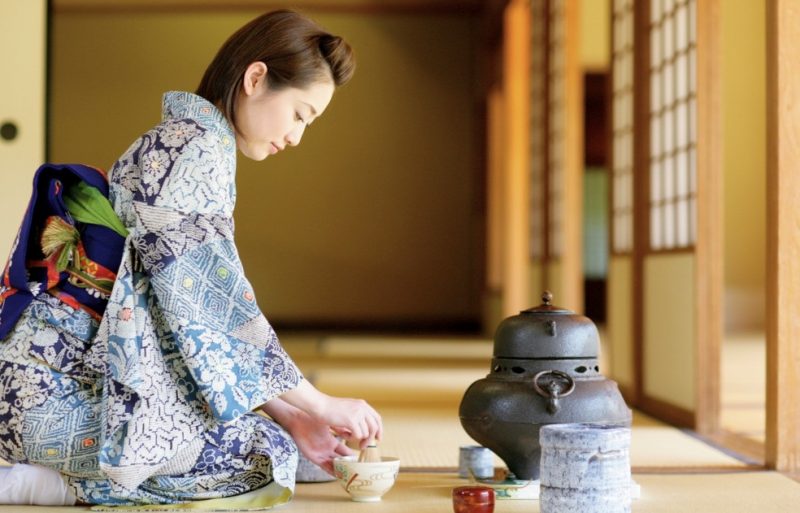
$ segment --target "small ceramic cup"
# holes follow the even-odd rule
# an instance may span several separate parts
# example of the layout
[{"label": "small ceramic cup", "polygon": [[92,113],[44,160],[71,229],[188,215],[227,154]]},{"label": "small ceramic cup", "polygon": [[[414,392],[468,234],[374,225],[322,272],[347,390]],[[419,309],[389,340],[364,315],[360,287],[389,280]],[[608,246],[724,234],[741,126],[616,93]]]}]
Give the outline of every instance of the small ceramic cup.
[{"label": "small ceramic cup", "polygon": [[477,445],[469,445],[459,447],[459,477],[463,478],[488,479],[493,477],[494,473],[494,455],[488,448]]},{"label": "small ceramic cup", "polygon": [[479,486],[463,486],[454,488],[452,493],[454,513],[493,513],[495,502],[495,494],[493,489],[489,487]]},{"label": "small ceramic cup", "polygon": [[358,462],[355,456],[337,457],[333,460],[334,472],[341,485],[350,496],[353,501],[360,502],[375,502],[380,501],[382,496],[394,485],[398,475],[400,462],[398,458],[382,457],[380,462]]}]

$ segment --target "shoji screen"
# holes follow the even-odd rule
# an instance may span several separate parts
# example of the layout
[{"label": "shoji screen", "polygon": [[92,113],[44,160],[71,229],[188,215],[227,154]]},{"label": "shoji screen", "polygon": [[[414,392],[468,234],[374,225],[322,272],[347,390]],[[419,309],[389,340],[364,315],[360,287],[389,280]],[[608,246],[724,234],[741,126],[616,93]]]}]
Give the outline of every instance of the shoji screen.
[{"label": "shoji screen", "polygon": [[650,6],[650,96],[649,233],[649,249],[654,251],[691,248],[696,240],[696,76],[696,7],[695,0],[652,0]]},{"label": "shoji screen", "polygon": [[[640,272],[633,277],[639,294],[634,297],[636,316],[642,327],[633,336],[640,342],[641,400],[639,405],[643,410],[681,426],[693,426],[701,405],[698,392],[707,380],[700,372],[705,362],[710,314],[703,313],[714,299],[703,291],[712,290],[702,285],[712,274],[700,259],[696,244],[698,231],[697,198],[698,135],[697,97],[697,18],[698,2],[694,0],[647,0],[642,7],[637,28],[643,31],[641,42],[648,46],[641,59],[636,77],[643,81],[635,88],[647,97],[640,120],[644,126],[634,135],[643,138],[637,141],[637,180],[642,175],[643,239],[635,242],[641,250]],[[703,147],[710,148],[714,132],[708,127]],[[707,29],[704,49],[710,52],[710,24]],[[705,375],[713,371],[704,368]]]},{"label": "shoji screen", "polygon": [[627,254],[633,250],[633,145],[634,141],[633,124],[634,117],[633,108],[634,89],[633,76],[634,62],[633,47],[634,23],[633,0],[615,0],[613,13],[612,70],[612,137],[613,143],[611,171],[612,175],[611,228],[611,244],[612,252],[618,254]]}]

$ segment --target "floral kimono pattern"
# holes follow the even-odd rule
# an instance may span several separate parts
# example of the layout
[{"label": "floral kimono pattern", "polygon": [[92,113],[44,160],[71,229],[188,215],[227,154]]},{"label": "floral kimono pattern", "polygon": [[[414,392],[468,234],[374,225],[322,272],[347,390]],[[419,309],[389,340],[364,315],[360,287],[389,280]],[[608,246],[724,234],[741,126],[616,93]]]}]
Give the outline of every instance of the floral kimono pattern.
[{"label": "floral kimono pattern", "polygon": [[38,294],[7,337],[0,342],[0,456],[13,462],[43,464],[62,473],[80,501],[104,505],[163,503],[232,496],[271,484],[286,488],[288,498],[293,488],[298,452],[292,438],[277,424],[251,410],[297,385],[304,378],[283,348],[257,305],[253,291],[245,277],[233,240],[233,210],[235,199],[235,136],[221,112],[202,98],[189,93],[171,92],[164,95],[162,123],[136,140],[110,171],[110,201],[127,230],[121,263],[101,320],[44,292]]}]

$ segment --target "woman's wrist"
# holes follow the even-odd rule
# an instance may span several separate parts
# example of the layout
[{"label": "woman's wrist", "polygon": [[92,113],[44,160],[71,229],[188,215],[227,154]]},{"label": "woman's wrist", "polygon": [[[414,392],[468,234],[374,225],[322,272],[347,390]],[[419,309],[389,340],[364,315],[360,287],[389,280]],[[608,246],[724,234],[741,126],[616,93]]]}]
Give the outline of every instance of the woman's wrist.
[{"label": "woman's wrist", "polygon": [[294,425],[307,419],[307,415],[301,410],[284,401],[279,397],[277,397],[262,405],[260,409],[287,430],[291,432]]},{"label": "woman's wrist", "polygon": [[284,402],[301,410],[309,415],[313,418],[318,419],[324,417],[325,408],[329,400],[329,396],[321,392],[306,380],[302,380],[297,387],[284,393],[280,397]]}]

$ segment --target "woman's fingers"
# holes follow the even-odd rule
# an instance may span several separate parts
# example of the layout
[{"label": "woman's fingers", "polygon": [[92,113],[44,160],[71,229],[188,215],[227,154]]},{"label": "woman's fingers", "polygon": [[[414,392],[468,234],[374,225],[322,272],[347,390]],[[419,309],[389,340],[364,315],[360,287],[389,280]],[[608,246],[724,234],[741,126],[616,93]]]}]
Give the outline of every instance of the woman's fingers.
[{"label": "woman's fingers", "polygon": [[364,434],[360,445],[362,449],[367,446],[370,441],[378,441],[381,439],[382,431],[382,421],[379,414],[371,407],[369,407],[363,420],[362,426]]},{"label": "woman's fingers", "polygon": [[370,421],[368,417],[361,420],[361,428],[363,433],[363,437],[362,437],[364,441],[369,441],[372,436],[373,431],[370,426]]},{"label": "woman's fingers", "polygon": [[377,412],[373,410],[373,415],[369,419],[370,437],[380,441],[382,433],[382,420],[380,416]]},{"label": "woman's fingers", "polygon": [[337,435],[343,438],[348,439],[352,437],[352,431],[345,427],[339,426],[332,426],[330,429]]},{"label": "woman's fingers", "polygon": [[361,399],[339,398],[327,396],[327,401],[319,416],[320,421],[330,425],[332,430],[349,441],[353,447],[363,447],[370,440],[380,440],[383,433],[381,417],[375,409],[365,401]]},{"label": "woman's fingers", "polygon": [[334,471],[333,466],[332,459],[329,459],[325,461],[318,464],[318,466],[324,470],[329,474],[334,475]]},{"label": "woman's fingers", "polygon": [[354,454],[353,450],[346,446],[344,442],[340,442],[334,449],[335,456],[350,456]]}]

